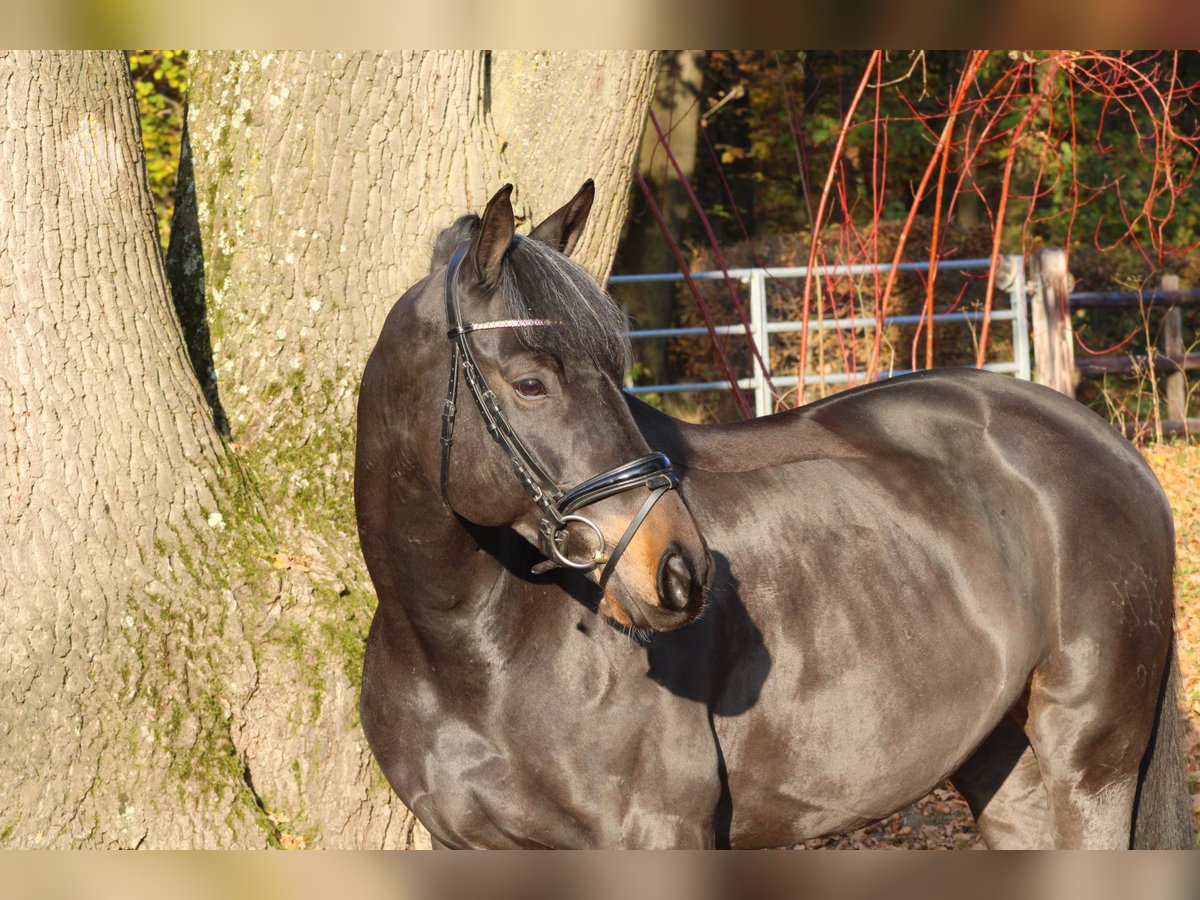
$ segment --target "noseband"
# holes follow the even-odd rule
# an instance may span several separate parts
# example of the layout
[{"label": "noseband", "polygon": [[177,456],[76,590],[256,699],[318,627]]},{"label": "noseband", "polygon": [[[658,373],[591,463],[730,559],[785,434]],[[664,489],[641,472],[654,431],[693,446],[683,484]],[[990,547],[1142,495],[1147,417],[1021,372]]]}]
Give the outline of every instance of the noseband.
[{"label": "noseband", "polygon": [[[457,274],[467,251],[461,249],[451,257],[446,274],[446,312],[452,355],[449,385],[442,418],[441,494],[449,507],[448,482],[460,367],[490,436],[507,451],[512,470],[543,513],[539,526],[539,548],[549,558],[533,567],[535,575],[560,566],[587,572],[603,565],[598,583],[603,590],[616,564],[657,501],[679,483],[669,459],[662,453],[652,453],[594,476],[567,491],[560,490],[512,428],[476,362],[467,335],[481,330],[555,326],[555,322],[539,319],[516,319],[464,324],[457,292]],[[611,552],[598,525],[578,511],[600,500],[643,486],[651,492]],[[573,560],[565,553],[569,526],[573,521],[593,531],[601,546],[589,560]]]}]

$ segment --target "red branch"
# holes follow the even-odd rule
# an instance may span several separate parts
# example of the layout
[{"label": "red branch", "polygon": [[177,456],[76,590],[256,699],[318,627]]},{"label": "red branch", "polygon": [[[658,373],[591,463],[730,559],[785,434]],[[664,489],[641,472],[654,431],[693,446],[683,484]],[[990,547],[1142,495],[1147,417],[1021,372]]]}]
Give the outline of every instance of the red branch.
[{"label": "red branch", "polygon": [[[936,147],[917,189],[893,256],[892,267],[889,272],[882,298],[878,306],[878,318],[873,348],[868,369],[868,379],[873,378],[877,374],[882,351],[882,339],[883,335],[882,318],[885,316],[909,234],[933,171],[941,155],[949,152],[950,127],[953,120],[948,120],[942,131]],[[974,51],[962,76],[954,101],[955,107],[960,107],[967,91],[974,79],[974,75],[988,51]]]},{"label": "red branch", "polygon": [[993,243],[985,297],[984,311],[978,346],[976,364],[979,369],[985,364],[990,326],[990,317],[993,304],[996,273],[999,258],[1013,166],[1017,155],[1017,147],[1029,123],[1049,94],[1059,67],[1059,59],[1053,58],[1045,75],[1043,86],[1030,105],[1011,137],[1001,187],[998,208],[993,235]]},{"label": "red branch", "polygon": [[807,362],[811,291],[824,216],[831,188],[845,144],[847,133],[853,121],[858,104],[869,82],[872,71],[881,57],[882,51],[876,50],[869,61],[849,108],[845,114],[827,174],[815,216],[812,222],[812,235],[802,302],[802,322],[797,394],[798,404],[802,404],[804,399]]}]

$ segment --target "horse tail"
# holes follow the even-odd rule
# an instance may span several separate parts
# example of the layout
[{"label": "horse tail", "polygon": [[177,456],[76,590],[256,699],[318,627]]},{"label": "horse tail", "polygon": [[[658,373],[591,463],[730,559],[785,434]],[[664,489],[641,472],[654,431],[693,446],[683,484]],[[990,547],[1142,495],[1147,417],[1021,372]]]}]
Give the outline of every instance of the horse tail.
[{"label": "horse tail", "polygon": [[1173,634],[1157,706],[1154,729],[1139,771],[1139,783],[1134,805],[1132,846],[1137,849],[1195,849],[1196,841],[1185,764],[1181,747],[1185,724],[1178,702],[1179,669]]}]

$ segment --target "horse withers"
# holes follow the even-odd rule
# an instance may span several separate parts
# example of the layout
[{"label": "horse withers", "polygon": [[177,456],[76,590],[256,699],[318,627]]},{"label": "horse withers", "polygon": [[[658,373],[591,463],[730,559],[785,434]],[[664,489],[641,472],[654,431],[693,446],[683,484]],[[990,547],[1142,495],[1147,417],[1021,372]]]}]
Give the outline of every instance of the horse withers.
[{"label": "horse withers", "polygon": [[1173,676],[1173,528],[1167,500],[1139,454],[1101,419],[1055,391],[972,370],[929,372],[861,387],[786,413],[731,425],[694,426],[677,421],[621,393],[624,321],[609,298],[570,260],[594,196],[591,182],[527,237],[515,235],[508,187],[438,236],[430,273],[395,303],[364,373],[359,405],[355,495],[361,545],[380,600],[367,643],[362,695],[362,724],[384,774],[441,847],[777,847],[852,829],[901,809],[949,776],[968,801],[990,847],[1185,847],[1193,840]]}]

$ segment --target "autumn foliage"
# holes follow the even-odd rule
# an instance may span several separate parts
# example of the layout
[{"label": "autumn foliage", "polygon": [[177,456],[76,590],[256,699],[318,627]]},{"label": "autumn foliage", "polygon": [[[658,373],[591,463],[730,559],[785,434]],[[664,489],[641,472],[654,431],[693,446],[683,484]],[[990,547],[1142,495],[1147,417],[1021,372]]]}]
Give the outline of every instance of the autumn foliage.
[{"label": "autumn foliage", "polygon": [[[1071,267],[1082,277],[1095,266],[1112,276],[1103,289],[1142,289],[1166,272],[1193,275],[1192,251],[1200,240],[1200,208],[1189,201],[1200,148],[1200,54],[1185,52],[1000,51],[942,52],[780,52],[725,51],[708,54],[704,95],[696,98],[703,126],[694,170],[694,218],[675,224],[678,240],[691,246],[696,267],[719,267],[721,255],[744,265],[832,265],[921,261],[934,267],[928,279],[884,275],[866,280],[809,277],[796,285],[780,285],[775,314],[796,320],[941,311],[964,304],[986,312],[1005,302],[991,273],[967,283],[941,261],[973,255],[1027,254],[1041,246],[1064,246],[1077,257]],[[980,365],[996,357],[1007,336],[986,319],[974,335],[926,323],[904,331],[879,329],[842,337],[835,362],[820,345],[773,348],[772,368],[812,373],[833,364],[870,380],[893,369],[945,364],[958,358],[956,343],[972,343],[967,361]],[[1143,325],[1127,316],[1092,315],[1074,321],[1079,354],[1108,351]],[[738,320],[726,291],[679,298],[679,317],[695,321],[697,307],[706,305],[715,322]],[[647,373],[661,382],[703,368],[713,349],[675,348],[676,372]],[[673,121],[663,121],[658,153],[672,156]],[[736,347],[741,338],[722,339],[724,353],[748,361],[753,351]],[[737,411],[719,401],[700,413],[725,418]],[[642,204],[650,207],[666,188],[650,183]],[[778,399],[783,407],[808,400],[800,390]],[[1192,312],[1185,325],[1194,337],[1198,317]]]}]

